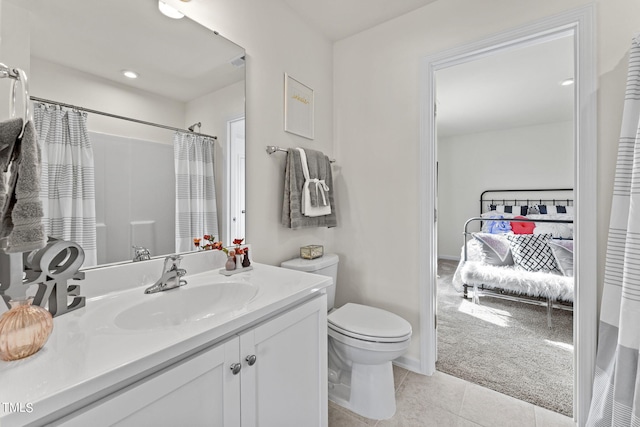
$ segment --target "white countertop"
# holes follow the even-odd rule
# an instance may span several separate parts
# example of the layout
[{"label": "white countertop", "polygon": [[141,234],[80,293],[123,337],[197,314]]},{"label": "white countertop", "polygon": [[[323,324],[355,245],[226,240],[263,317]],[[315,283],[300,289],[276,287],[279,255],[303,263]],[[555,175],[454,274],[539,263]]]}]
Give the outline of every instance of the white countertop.
[{"label": "white countertop", "polygon": [[[130,382],[155,370],[161,365],[181,357],[206,345],[212,344],[293,304],[321,293],[331,284],[331,278],[253,263],[254,269],[229,277],[223,276],[216,270],[185,276],[189,283],[185,287],[155,294],[144,295],[144,286],[87,299],[85,307],[55,318],[53,332],[43,349],[28,358],[12,362],[0,362],[0,427],[20,425],[48,416],[70,405],[81,406],[78,401],[85,398],[93,400]],[[169,293],[222,281],[247,281],[258,287],[257,295],[245,306],[234,311],[224,312],[175,325],[149,330],[128,330],[118,327],[115,322],[117,314],[134,305],[154,297],[170,297]],[[18,405],[23,411],[12,412],[7,404]]]}]

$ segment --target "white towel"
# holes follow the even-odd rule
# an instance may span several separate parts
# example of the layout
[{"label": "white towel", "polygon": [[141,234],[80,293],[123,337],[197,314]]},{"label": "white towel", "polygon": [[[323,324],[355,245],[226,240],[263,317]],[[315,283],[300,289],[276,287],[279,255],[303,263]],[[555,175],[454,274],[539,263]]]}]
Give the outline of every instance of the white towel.
[{"label": "white towel", "polygon": [[[328,194],[329,188],[325,181],[315,178],[310,178],[306,154],[302,148],[296,148],[299,150],[301,159],[301,164],[305,180],[302,192],[302,214],[309,217],[314,217],[327,215],[331,214],[331,206],[328,200]],[[311,202],[310,189],[311,183],[315,188],[315,190],[318,194],[318,206],[312,206]]]}]

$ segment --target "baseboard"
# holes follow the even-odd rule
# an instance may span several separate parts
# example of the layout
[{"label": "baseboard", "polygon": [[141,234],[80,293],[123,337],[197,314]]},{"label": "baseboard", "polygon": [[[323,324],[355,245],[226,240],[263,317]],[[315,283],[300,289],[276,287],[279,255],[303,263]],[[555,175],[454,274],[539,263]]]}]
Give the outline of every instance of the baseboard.
[{"label": "baseboard", "polygon": [[424,374],[421,370],[420,363],[419,359],[406,357],[407,356],[401,356],[394,360],[393,359],[393,364],[400,367],[419,374]]},{"label": "baseboard", "polygon": [[459,256],[455,257],[457,256],[439,255],[438,254],[438,259],[448,260],[455,261],[460,261],[460,257]]}]

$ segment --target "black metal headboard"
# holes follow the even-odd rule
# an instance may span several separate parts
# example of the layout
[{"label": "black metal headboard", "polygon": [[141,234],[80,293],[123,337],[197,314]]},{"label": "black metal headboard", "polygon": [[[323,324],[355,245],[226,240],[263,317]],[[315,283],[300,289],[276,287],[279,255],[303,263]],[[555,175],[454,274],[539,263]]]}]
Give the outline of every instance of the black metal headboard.
[{"label": "black metal headboard", "polygon": [[[555,205],[560,204],[567,206],[573,206],[573,188],[548,188],[546,189],[517,189],[495,190],[486,190],[481,193],[480,198],[480,214],[486,211],[485,204],[501,204],[506,205],[510,204],[516,206],[527,206],[533,204],[551,204]],[[488,197],[491,193],[495,197]],[[507,197],[510,195],[514,195],[514,197]],[[539,195],[541,197],[534,197]]]}]

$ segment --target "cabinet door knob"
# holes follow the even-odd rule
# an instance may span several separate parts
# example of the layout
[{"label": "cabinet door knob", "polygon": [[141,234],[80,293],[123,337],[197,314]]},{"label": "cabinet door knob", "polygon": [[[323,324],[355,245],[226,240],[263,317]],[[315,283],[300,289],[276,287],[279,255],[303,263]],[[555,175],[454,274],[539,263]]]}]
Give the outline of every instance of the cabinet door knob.
[{"label": "cabinet door knob", "polygon": [[256,355],[248,355],[245,359],[247,362],[249,366],[251,366],[255,364],[256,360]]},{"label": "cabinet door knob", "polygon": [[241,364],[239,363],[235,363],[231,365],[230,368],[233,374],[233,375],[237,375],[240,372],[241,368]]}]

